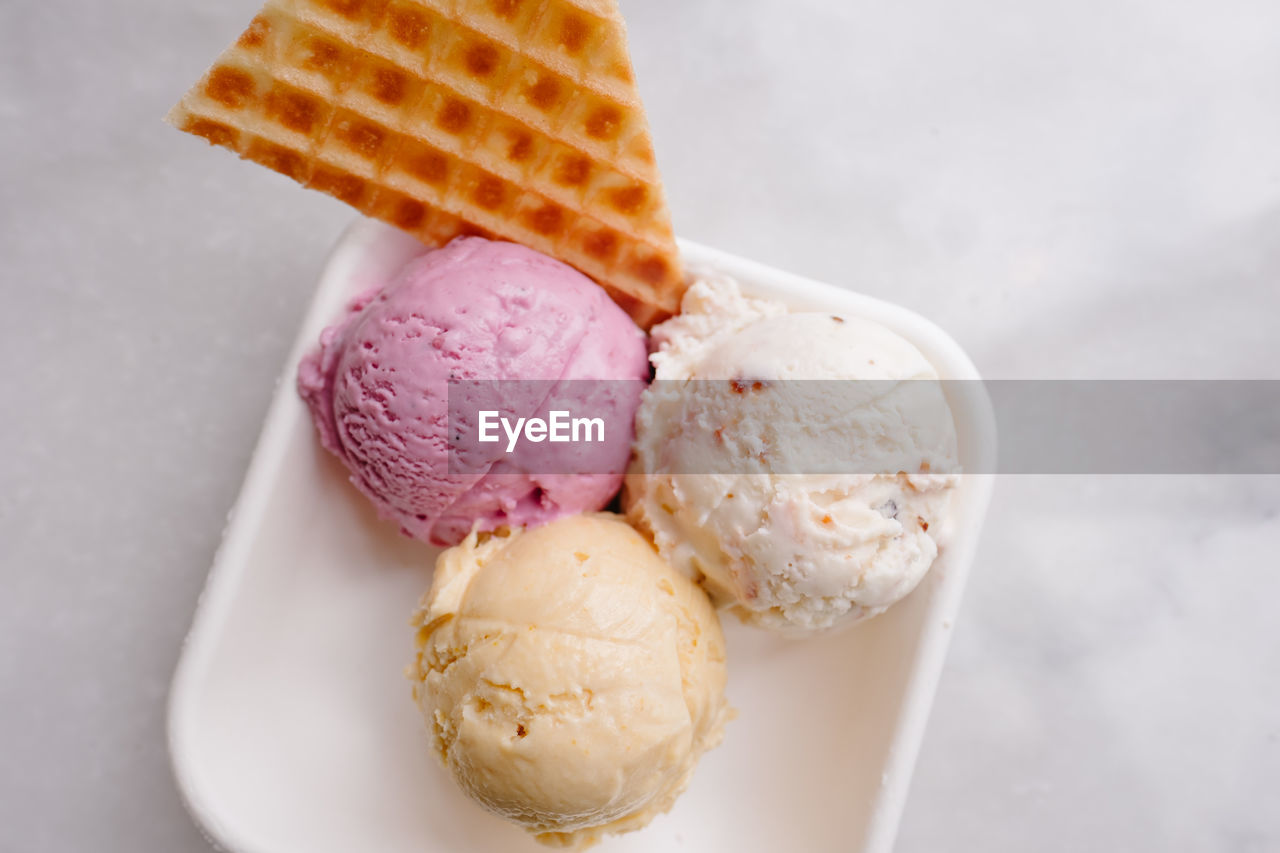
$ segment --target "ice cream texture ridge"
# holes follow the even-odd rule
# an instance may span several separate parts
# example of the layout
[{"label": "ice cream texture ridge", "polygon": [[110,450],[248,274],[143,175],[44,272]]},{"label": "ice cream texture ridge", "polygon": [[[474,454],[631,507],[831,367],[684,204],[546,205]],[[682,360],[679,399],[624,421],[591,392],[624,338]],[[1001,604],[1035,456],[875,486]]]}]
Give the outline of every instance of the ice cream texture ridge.
[{"label": "ice cream texture ridge", "polygon": [[[379,291],[359,295],[342,321],[322,332],[319,347],[301,361],[297,382],[324,446],[347,466],[353,483],[373,502],[381,516],[399,523],[406,535],[446,546],[461,541],[475,525],[482,530],[541,523],[568,513],[601,509],[618,490],[629,453],[631,433],[617,429],[590,451],[595,455],[590,474],[541,473],[566,469],[550,465],[521,466],[494,443],[491,457],[468,460],[467,470],[450,469],[449,380],[539,379],[565,381],[568,388],[597,387],[589,406],[612,423],[630,424],[648,369],[644,335],[598,285],[567,265],[520,245],[474,237],[457,239],[410,262],[399,275]],[[530,415],[540,400],[508,402],[528,407],[515,415]],[[627,383],[573,383],[581,379],[630,379]]]},{"label": "ice cream texture ridge", "polygon": [[[913,590],[933,563],[948,526],[949,504],[959,469],[954,425],[938,382],[935,370],[914,346],[891,330],[865,319],[812,312],[790,312],[780,302],[747,298],[732,279],[712,277],[697,281],[685,294],[681,314],[652,330],[655,382],[645,394],[637,416],[635,452],[623,492],[628,517],[675,567],[700,580],[718,602],[730,606],[747,622],[786,632],[805,633],[845,625],[879,614]],[[852,397],[814,403],[801,440],[787,450],[802,457],[806,446],[847,446],[852,472],[859,455],[871,452],[895,461],[894,473],[778,473],[815,460],[774,457],[778,424],[797,418],[787,396],[799,383],[772,382],[797,379],[868,380],[878,391],[858,397],[861,386],[850,382]],[[744,418],[742,397],[726,391],[731,382],[709,382],[692,393],[676,380],[751,380],[753,418]],[[944,415],[922,429],[907,423],[921,406]],[[739,458],[746,447],[762,460],[755,470],[745,470]]]},{"label": "ice cream texture ridge", "polygon": [[582,848],[606,834],[639,829],[670,807],[689,783],[699,756],[719,743],[731,711],[725,700],[725,644],[716,614],[705,593],[661,559],[652,546],[617,515],[590,514],[565,518],[537,528],[471,535],[460,545],[440,554],[432,587],[416,612],[417,656],[410,670],[414,696],[431,732],[435,752],[462,790],[490,811],[519,824],[546,844]]}]

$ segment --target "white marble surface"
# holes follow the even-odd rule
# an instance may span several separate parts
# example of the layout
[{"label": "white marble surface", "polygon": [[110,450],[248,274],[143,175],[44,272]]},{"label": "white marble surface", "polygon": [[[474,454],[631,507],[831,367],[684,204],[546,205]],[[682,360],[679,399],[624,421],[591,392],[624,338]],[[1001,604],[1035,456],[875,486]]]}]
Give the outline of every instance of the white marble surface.
[{"label": "white marble surface", "polygon": [[[1280,369],[1280,6],[1272,0],[989,0],[882,3],[805,0],[623,0],[678,229],[698,240],[902,302],[947,326],[991,377],[1278,377]],[[62,853],[208,850],[182,810],[169,776],[162,729],[168,677],[290,340],[328,246],[351,215],[342,206],[166,129],[159,116],[253,13],[256,0],[211,4],[176,0],[11,0],[0,7],[0,400],[0,650],[0,849]],[[1280,574],[1280,478],[1019,477],[1002,479],[902,826],[900,851],[1267,851],[1280,849]]]}]

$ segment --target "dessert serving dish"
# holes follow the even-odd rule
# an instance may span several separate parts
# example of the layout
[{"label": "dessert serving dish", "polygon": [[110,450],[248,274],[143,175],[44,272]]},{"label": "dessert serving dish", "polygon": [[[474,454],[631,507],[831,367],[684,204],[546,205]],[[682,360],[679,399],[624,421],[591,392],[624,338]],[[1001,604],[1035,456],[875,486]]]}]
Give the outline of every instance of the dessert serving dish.
[{"label": "dessert serving dish", "polygon": [[[334,853],[356,850],[402,853],[545,850],[522,831],[483,812],[458,791],[433,757],[403,671],[413,653],[410,614],[428,585],[438,549],[404,537],[352,488],[340,463],[322,448],[294,383],[299,361],[354,295],[386,281],[424,246],[387,225],[361,219],[344,234],[329,261],[286,366],[196,614],[173,685],[169,720],[170,749],[179,786],[194,817],[214,842],[237,853]],[[952,530],[932,570],[910,596],[881,616],[847,629],[798,641],[745,627],[727,613],[723,620],[730,653],[728,698],[737,710],[723,745],[705,755],[685,796],[642,832],[605,839],[598,849],[606,851],[888,851],[891,847],[990,494],[991,474],[964,474],[955,492]],[[838,287],[792,275],[683,240],[679,250],[690,270],[722,272],[738,280],[748,295],[785,301],[793,309],[839,312],[878,322],[915,344],[944,380],[977,380],[977,371],[960,347],[935,325],[905,309]],[[949,394],[963,471],[993,471],[994,419],[983,393]]]}]

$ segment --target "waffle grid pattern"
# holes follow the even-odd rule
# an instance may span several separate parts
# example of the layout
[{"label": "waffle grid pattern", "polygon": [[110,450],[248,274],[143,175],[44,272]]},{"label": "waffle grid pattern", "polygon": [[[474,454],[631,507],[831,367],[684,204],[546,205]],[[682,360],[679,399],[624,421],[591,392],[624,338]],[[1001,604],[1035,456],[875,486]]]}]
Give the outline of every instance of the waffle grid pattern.
[{"label": "waffle grid pattern", "polygon": [[596,277],[643,326],[675,311],[683,286],[674,239],[643,113],[635,93],[622,24],[612,0],[272,0],[169,116],[172,123],[436,244],[469,232],[512,239],[559,258]]}]

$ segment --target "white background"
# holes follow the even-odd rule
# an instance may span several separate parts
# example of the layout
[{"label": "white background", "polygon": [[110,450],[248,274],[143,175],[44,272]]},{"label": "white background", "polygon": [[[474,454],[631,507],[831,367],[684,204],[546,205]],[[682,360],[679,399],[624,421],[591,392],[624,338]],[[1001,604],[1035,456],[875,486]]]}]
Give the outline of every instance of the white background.
[{"label": "white background", "polygon": [[[679,232],[709,244],[905,304],[947,327],[992,378],[1280,378],[1280,5],[1271,0],[901,0],[625,0],[633,52]],[[10,0],[0,7],[0,785],[0,851],[207,851],[172,786],[164,744],[164,699],[183,636],[282,363],[328,247],[352,215],[344,206],[166,128],[159,118],[256,11],[254,0]],[[1280,848],[1280,477],[1013,477],[1001,480],[901,830],[900,851],[1268,851]]]}]

